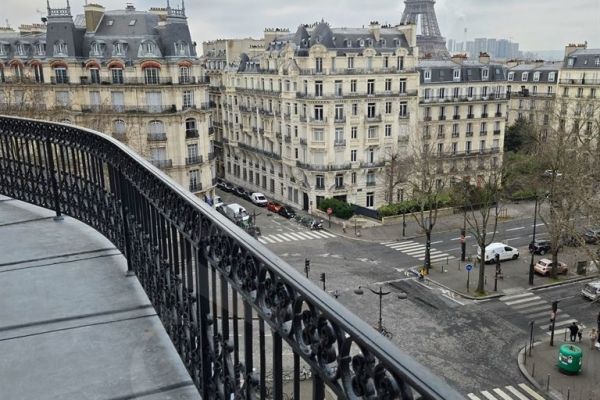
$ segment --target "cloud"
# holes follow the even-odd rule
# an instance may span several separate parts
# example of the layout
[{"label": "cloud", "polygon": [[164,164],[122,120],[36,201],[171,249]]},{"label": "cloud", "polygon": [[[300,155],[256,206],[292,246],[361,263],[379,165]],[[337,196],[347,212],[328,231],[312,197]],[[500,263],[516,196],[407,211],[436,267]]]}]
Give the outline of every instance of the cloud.
[{"label": "cloud", "polygon": [[[445,37],[463,40],[466,26],[468,38],[481,37],[509,38],[520,43],[522,49],[542,50],[547,49],[561,49],[566,43],[588,41],[591,46],[600,47],[600,8],[598,0],[580,0],[568,2],[556,0],[437,0],[436,12],[442,33]],[[400,21],[404,5],[400,0],[314,0],[294,1],[256,0],[251,2],[239,0],[218,0],[208,1],[188,0],[186,6],[192,36],[198,43],[219,38],[254,37],[259,38],[266,27],[284,27],[294,31],[298,25],[324,19],[334,26],[363,26],[373,20],[394,24]],[[39,21],[38,9],[45,12],[45,0],[26,2],[19,0],[2,0],[2,15],[9,20],[12,26]],[[165,6],[166,0],[140,0],[133,1],[138,9],[147,9],[154,6]],[[126,0],[97,0],[108,9],[123,8]],[[82,13],[83,0],[71,0],[73,13]],[[62,7],[67,0],[50,0],[53,6]],[[178,5],[180,0],[171,0],[171,5]]]}]

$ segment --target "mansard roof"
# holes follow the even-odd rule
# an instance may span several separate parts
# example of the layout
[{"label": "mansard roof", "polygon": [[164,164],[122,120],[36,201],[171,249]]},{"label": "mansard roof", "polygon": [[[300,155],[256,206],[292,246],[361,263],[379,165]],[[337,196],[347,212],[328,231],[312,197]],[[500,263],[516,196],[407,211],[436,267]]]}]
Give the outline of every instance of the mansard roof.
[{"label": "mansard roof", "polygon": [[600,49],[577,49],[564,58],[564,67],[570,69],[600,69]]},{"label": "mansard roof", "polygon": [[[504,65],[497,63],[484,63],[477,60],[466,60],[460,63],[449,60],[420,60],[417,69],[421,72],[420,77],[421,84],[453,83],[478,82],[491,82],[506,81],[507,77],[507,69]],[[456,69],[460,70],[460,79],[455,81],[453,73]],[[425,82],[423,71],[430,71],[430,78]],[[488,70],[488,79],[483,79],[483,70]]]}]

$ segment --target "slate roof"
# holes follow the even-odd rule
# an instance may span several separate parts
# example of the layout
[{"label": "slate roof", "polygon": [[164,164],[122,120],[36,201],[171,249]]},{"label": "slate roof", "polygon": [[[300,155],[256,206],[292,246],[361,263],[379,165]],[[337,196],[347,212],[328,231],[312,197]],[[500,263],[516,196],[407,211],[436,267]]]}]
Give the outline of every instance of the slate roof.
[{"label": "slate roof", "polygon": [[[513,82],[522,82],[535,83],[539,82],[544,83],[555,83],[558,79],[558,75],[561,65],[560,63],[546,62],[542,64],[538,63],[530,63],[520,64],[509,69],[509,72],[513,72]],[[548,76],[553,72],[554,74],[554,79],[549,81]],[[534,77],[537,72],[539,72],[539,79],[534,82]],[[526,81],[523,81],[523,73],[527,73]]]},{"label": "slate roof", "polygon": [[[461,64],[448,60],[420,60],[417,69],[420,73],[420,84],[454,83],[477,82],[495,82],[506,81],[507,77],[507,70],[505,66],[501,64],[491,63],[487,64],[474,60],[466,60]],[[461,69],[460,80],[454,80],[452,72],[456,69]],[[423,71],[430,70],[432,79],[425,81]],[[482,79],[483,69],[488,69],[489,73],[488,79]]]},{"label": "slate roof", "polygon": [[[600,49],[577,49],[569,55],[565,57],[563,67],[569,69],[600,69]],[[572,65],[569,64],[569,60],[572,60]]]},{"label": "slate roof", "polygon": [[297,47],[296,51],[298,55],[308,54],[308,49],[317,44],[323,45],[327,48],[337,50],[342,53],[349,52],[355,52],[360,53],[367,48],[374,48],[377,52],[386,51],[391,52],[398,48],[409,48],[407,40],[404,33],[394,28],[385,27],[379,28],[380,32],[378,41],[375,35],[369,27],[363,28],[331,28],[325,21],[310,26],[304,25],[300,25],[295,33],[279,37],[268,45],[267,51],[274,51],[282,49],[289,43],[294,43]]}]

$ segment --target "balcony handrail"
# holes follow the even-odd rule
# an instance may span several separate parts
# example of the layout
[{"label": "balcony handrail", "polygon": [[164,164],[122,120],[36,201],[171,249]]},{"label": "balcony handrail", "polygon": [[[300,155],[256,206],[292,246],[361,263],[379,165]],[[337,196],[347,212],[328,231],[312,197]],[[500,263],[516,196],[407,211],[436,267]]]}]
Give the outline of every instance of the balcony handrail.
[{"label": "balcony handrail", "polygon": [[[127,147],[109,136],[87,129],[63,124],[0,115],[0,194],[63,213],[86,223],[109,239],[126,256],[128,272],[136,275],[203,398],[255,397],[251,392],[273,385],[273,398],[282,398],[283,378],[283,341],[313,370],[313,394],[323,399],[326,384],[338,398],[357,398],[363,395],[353,389],[369,387],[372,397],[403,398],[413,390],[426,400],[463,399],[461,395],[330,296],[323,296],[323,291],[259,242]],[[265,321],[272,333],[272,347],[269,352],[273,359],[272,381],[267,382],[263,361],[267,355],[263,345],[256,349],[253,340],[257,330],[263,342]],[[238,336],[238,322],[241,318],[243,334]],[[238,301],[245,312],[238,317]],[[255,377],[253,369],[264,369]],[[253,357],[254,350],[260,351],[260,357]],[[362,369],[355,371],[352,365],[360,365]]]}]

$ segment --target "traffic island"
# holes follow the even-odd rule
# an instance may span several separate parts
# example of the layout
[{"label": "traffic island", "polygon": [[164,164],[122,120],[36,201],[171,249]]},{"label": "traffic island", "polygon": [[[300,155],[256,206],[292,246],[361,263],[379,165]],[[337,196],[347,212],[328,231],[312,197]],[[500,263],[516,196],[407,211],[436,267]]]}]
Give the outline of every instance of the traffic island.
[{"label": "traffic island", "polygon": [[545,337],[540,341],[536,342],[531,348],[528,343],[518,355],[518,362],[521,372],[529,381],[534,386],[540,391],[546,394],[548,398],[556,400],[577,399],[600,399],[600,391],[600,351],[592,347],[589,339],[574,343],[554,338],[554,346],[550,346],[549,337]]}]

